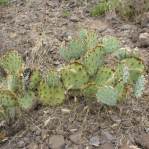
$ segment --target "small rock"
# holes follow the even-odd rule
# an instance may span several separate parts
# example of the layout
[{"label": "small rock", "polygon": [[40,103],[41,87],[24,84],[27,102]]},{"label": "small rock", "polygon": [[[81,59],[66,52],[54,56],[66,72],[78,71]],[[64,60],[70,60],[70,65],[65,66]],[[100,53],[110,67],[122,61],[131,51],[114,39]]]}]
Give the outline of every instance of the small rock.
[{"label": "small rock", "polygon": [[[44,143],[45,144],[41,144],[40,146],[40,149],[49,149],[48,145]],[[39,149],[39,148],[38,147],[38,149]]]},{"label": "small rock", "polygon": [[141,33],[139,36],[139,41],[140,47],[149,47],[149,33],[145,32],[147,33]]},{"label": "small rock", "polygon": [[136,139],[136,143],[143,147],[145,149],[149,149],[149,134],[144,134],[139,137],[141,138]]},{"label": "small rock", "polygon": [[38,149],[38,144],[37,144],[33,142],[32,143],[28,145],[28,149]]},{"label": "small rock", "polygon": [[103,129],[102,134],[104,136],[105,136],[107,140],[112,141],[116,138],[107,131],[104,131]]},{"label": "small rock", "polygon": [[102,145],[101,145],[100,149],[114,149],[113,144],[111,143],[106,143]]},{"label": "small rock", "polygon": [[63,148],[61,147],[65,146],[65,144],[64,137],[61,135],[53,135],[53,136],[49,138],[49,141],[50,147],[54,149],[59,148]]},{"label": "small rock", "polygon": [[72,111],[69,109],[63,108],[61,109],[62,113],[67,114],[68,114]]},{"label": "small rock", "polygon": [[143,14],[141,21],[141,26],[143,27],[147,27],[148,29],[149,25],[149,12],[147,12]]},{"label": "small rock", "polygon": [[79,144],[81,137],[81,133],[77,133],[79,132],[76,133],[69,136],[71,137],[69,137],[71,141],[77,144]]},{"label": "small rock", "polygon": [[70,21],[74,22],[78,22],[79,20],[79,18],[75,16],[71,16],[70,19]]},{"label": "small rock", "polygon": [[23,148],[25,145],[24,140],[23,142],[22,140],[18,142],[18,146],[19,148]]},{"label": "small rock", "polygon": [[89,143],[90,145],[98,147],[100,144],[99,137],[97,136],[93,136],[95,137],[91,137]]},{"label": "small rock", "polygon": [[111,117],[112,121],[117,123],[120,124],[121,123],[121,119],[117,116],[116,115],[112,115]]},{"label": "small rock", "polygon": [[37,129],[35,133],[37,137],[38,136],[41,134],[41,130]]},{"label": "small rock", "polygon": [[126,144],[120,147],[122,148],[119,149],[142,149],[140,148],[135,145],[130,145]]}]

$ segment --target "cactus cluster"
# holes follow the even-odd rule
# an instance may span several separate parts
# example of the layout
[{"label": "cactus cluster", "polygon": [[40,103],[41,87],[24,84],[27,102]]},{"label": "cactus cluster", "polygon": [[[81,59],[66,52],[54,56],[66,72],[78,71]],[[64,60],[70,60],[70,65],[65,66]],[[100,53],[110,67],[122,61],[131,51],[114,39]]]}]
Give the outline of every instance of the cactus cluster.
[{"label": "cactus cluster", "polygon": [[[134,50],[136,52],[131,52],[125,48],[120,48],[120,43],[118,39],[110,36],[106,36],[101,39],[99,39],[96,33],[92,32],[85,31],[80,33],[80,39],[82,34],[84,43],[86,44],[84,52],[75,59],[73,59],[75,63],[80,63],[84,69],[84,74],[86,71],[87,75],[83,77],[83,74],[80,70],[73,69],[73,73],[75,73],[75,76],[79,76],[79,80],[74,78],[72,73],[71,76],[68,72],[72,64],[68,64],[64,67],[65,69],[65,73],[63,73],[62,78],[66,77],[63,82],[67,89],[71,88],[74,89],[79,89],[83,96],[91,98],[95,98],[99,101],[105,104],[110,105],[114,105],[127,96],[131,94],[135,95],[135,97],[140,97],[143,93],[145,82],[144,76],[145,70],[144,63],[140,58],[138,53]],[[109,55],[115,60],[114,66],[109,67],[106,60]],[[59,53],[64,57],[67,52],[63,54]],[[72,79],[76,80],[73,82],[70,80]],[[130,88],[131,92],[126,88]],[[107,62],[110,64],[112,61]],[[88,78],[86,81],[83,79]],[[79,75],[80,71],[82,75]],[[77,88],[73,87],[77,85]],[[75,49],[78,50],[80,49]]]},{"label": "cactus cluster", "polygon": [[[45,105],[49,105],[54,106],[63,103],[66,98],[65,96],[69,93],[74,94],[79,91],[79,95],[86,97],[88,99],[95,99],[99,102],[112,106],[119,102],[120,100],[125,98],[129,93],[127,87],[131,88],[135,97],[139,97],[143,94],[144,86],[145,82],[144,73],[145,68],[143,62],[137,54],[133,54],[129,52],[125,49],[120,48],[119,42],[116,38],[107,36],[102,39],[98,38],[97,34],[94,32],[89,32],[85,30],[80,32],[79,36],[68,43],[68,46],[62,47],[60,51],[61,56],[68,62],[59,69],[52,69],[48,71],[46,75],[42,76],[40,70],[36,69],[26,68],[21,56],[15,51],[11,51],[0,57],[0,117],[9,117],[13,110],[14,112],[16,108],[26,109],[31,108],[35,98]],[[110,67],[105,59],[110,55],[115,61],[114,66]]]}]

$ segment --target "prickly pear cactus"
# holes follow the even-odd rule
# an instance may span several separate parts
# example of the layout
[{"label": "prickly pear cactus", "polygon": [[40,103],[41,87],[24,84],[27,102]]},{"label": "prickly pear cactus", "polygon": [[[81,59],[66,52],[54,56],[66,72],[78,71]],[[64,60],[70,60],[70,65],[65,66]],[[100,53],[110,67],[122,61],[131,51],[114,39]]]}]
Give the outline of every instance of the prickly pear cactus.
[{"label": "prickly pear cactus", "polygon": [[85,97],[94,98],[96,97],[96,95],[98,88],[95,83],[88,83],[84,85],[83,85],[81,89],[82,92]]},{"label": "prickly pear cactus", "polygon": [[84,54],[86,50],[85,46],[84,39],[82,39],[78,37],[78,39],[75,39],[71,41],[68,45],[68,47],[63,47],[58,51],[60,51],[60,55],[65,59],[63,60],[69,61],[73,59],[75,60],[80,58],[82,54]]},{"label": "prickly pear cactus", "polygon": [[15,93],[20,93],[22,90],[22,83],[21,78],[17,77],[19,76],[13,75],[8,75],[7,78],[7,86],[8,90],[9,90]]},{"label": "prickly pear cactus", "polygon": [[126,96],[127,92],[125,87],[125,83],[122,81],[120,82],[118,82],[115,86],[116,91],[117,89],[118,99],[116,100],[120,101],[123,100]]},{"label": "prickly pear cactus", "polygon": [[111,86],[106,86],[99,88],[96,94],[97,100],[98,101],[110,106],[112,106],[116,105],[118,96],[117,91],[116,89]]},{"label": "prickly pear cactus", "polygon": [[141,97],[143,93],[145,86],[145,79],[144,75],[142,75],[138,77],[138,79],[135,84],[134,89],[134,93],[135,97]]},{"label": "prickly pear cactus", "polygon": [[102,43],[104,48],[105,53],[107,54],[117,51],[120,47],[119,40],[118,42],[117,38],[110,36],[106,36],[102,39]]},{"label": "prickly pear cactus", "polygon": [[102,48],[99,46],[97,46],[97,47],[88,51],[87,52],[84,56],[82,62],[84,66],[85,66],[87,71],[90,76],[96,75],[95,74],[97,71],[100,65],[101,66],[103,63],[103,59],[104,57]]},{"label": "prickly pear cactus", "polygon": [[90,32],[92,31],[88,32],[87,30],[82,30],[77,38],[71,41],[70,42],[67,47],[62,47],[60,50],[60,55],[65,59],[63,60],[69,61],[73,59],[76,60],[80,58],[81,56],[85,54],[85,53],[88,49],[92,49],[96,47],[98,44],[98,37],[96,33],[94,32]]},{"label": "prickly pear cactus", "polygon": [[11,120],[9,119],[13,120],[15,118],[16,114],[16,109],[18,102],[17,104],[17,99],[16,95],[12,92],[8,90],[6,90],[0,89],[0,105],[1,109],[4,109],[0,112],[2,112],[0,115],[4,117],[1,117],[0,119],[1,119]]},{"label": "prickly pear cactus", "polygon": [[45,105],[49,105],[53,106],[58,105],[63,103],[65,99],[65,92],[64,88],[60,87],[49,87],[47,83],[43,82],[41,82],[39,87],[38,94],[39,92],[40,101]]},{"label": "prickly pear cactus", "polygon": [[97,85],[98,86],[106,85],[107,84],[111,84],[113,82],[114,78],[114,73],[110,68],[106,67],[101,67],[98,71],[95,78],[95,82]]},{"label": "prickly pear cactus", "polygon": [[54,70],[50,70],[47,75],[46,78],[47,83],[49,87],[56,87],[61,86],[60,75],[58,71]]},{"label": "prickly pear cactus", "polygon": [[96,33],[92,31],[88,32],[86,34],[86,40],[85,41],[86,45],[86,49],[93,49],[97,46],[99,41],[98,42],[98,37]]},{"label": "prickly pear cactus", "polygon": [[139,58],[139,50],[137,48],[133,49],[131,49],[127,47],[128,48],[120,48],[112,54],[119,60],[122,60],[128,58],[133,58],[131,57]]},{"label": "prickly pear cactus", "polygon": [[23,63],[22,57],[21,57],[17,51],[11,51],[7,53],[1,57],[0,62],[1,67],[2,67],[6,70],[7,70],[9,74],[14,75],[18,74],[22,67]]},{"label": "prickly pear cactus", "polygon": [[34,101],[35,96],[33,92],[29,92],[31,93],[27,93],[22,97],[18,100],[18,102],[19,106],[24,110],[28,110],[32,108]]},{"label": "prickly pear cactus", "polygon": [[115,74],[116,77],[122,80],[124,81],[122,82],[128,83],[126,82],[133,84],[135,81],[136,83],[136,81],[140,75],[144,73],[144,65],[142,61],[143,60],[141,60],[137,58],[131,57],[133,58],[129,58],[123,59],[117,67]]},{"label": "prickly pear cactus", "polygon": [[64,85],[66,89],[80,89],[80,88],[83,84],[87,83],[87,82],[89,79],[89,77],[83,65],[77,62],[73,63],[64,67],[61,71],[61,77]]},{"label": "prickly pear cactus", "polygon": [[31,75],[29,79],[29,89],[33,91],[36,91],[38,87],[41,80],[41,75],[39,70],[34,70]]}]

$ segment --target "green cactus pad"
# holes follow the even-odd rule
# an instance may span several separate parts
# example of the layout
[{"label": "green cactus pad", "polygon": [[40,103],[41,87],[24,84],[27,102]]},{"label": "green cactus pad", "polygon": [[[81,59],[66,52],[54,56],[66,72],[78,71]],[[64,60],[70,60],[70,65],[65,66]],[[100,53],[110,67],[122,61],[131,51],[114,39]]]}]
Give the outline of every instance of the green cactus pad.
[{"label": "green cactus pad", "polygon": [[47,75],[46,79],[49,87],[56,87],[61,86],[60,75],[58,71],[54,70],[50,70]]},{"label": "green cactus pad", "polygon": [[96,33],[92,31],[93,32],[89,31],[91,32],[87,32],[86,37],[86,41],[85,39],[86,45],[86,49],[91,49],[95,48],[98,44],[99,40],[98,42],[98,37]]},{"label": "green cactus pad", "polygon": [[0,89],[0,105],[4,106],[5,107],[13,107],[17,105],[17,98],[15,94],[8,90],[6,90]]},{"label": "green cactus pad", "polygon": [[65,90],[61,87],[49,87],[45,82],[41,82],[40,85],[38,93],[39,92],[40,101],[45,105],[49,105],[53,106],[58,105],[63,103],[65,99]]},{"label": "green cactus pad", "polygon": [[93,98],[91,97],[96,97],[96,94],[98,89],[95,83],[89,83],[85,84],[84,86],[82,86],[81,90],[84,96],[86,97]]},{"label": "green cactus pad", "polygon": [[118,101],[119,101],[123,100],[126,96],[126,92],[125,85],[122,80],[121,83],[120,81],[117,85],[116,83],[115,89],[117,90],[118,96]]},{"label": "green cactus pad", "polygon": [[97,86],[100,86],[112,83],[112,82],[114,79],[114,74],[112,70],[110,68],[106,67],[101,67],[97,73],[96,75],[95,82]]},{"label": "green cactus pad", "polygon": [[18,74],[21,69],[22,65],[23,65],[23,61],[21,56],[19,55],[17,51],[11,51],[2,56],[0,60],[0,64],[4,69],[8,71],[8,73],[14,75]]},{"label": "green cactus pad", "polygon": [[99,47],[97,46],[96,48],[88,51],[83,58],[83,64],[86,68],[87,71],[90,76],[96,75],[95,74],[97,71],[99,67],[100,66],[102,65],[104,56],[103,55],[103,51],[101,47],[99,45]]},{"label": "green cactus pad", "polygon": [[82,64],[76,62],[74,63],[73,63],[64,67],[61,71],[61,75],[63,83],[66,89],[80,89],[80,88],[83,84],[87,83],[87,82],[89,79],[88,75],[85,69]]},{"label": "green cactus pad", "polygon": [[70,42],[68,45],[68,47],[64,47],[59,50],[60,51],[60,55],[65,59],[63,60],[69,61],[73,59],[79,59],[81,56],[86,50],[84,42],[82,39],[75,39],[71,41]]},{"label": "green cactus pad", "polygon": [[137,96],[137,98],[142,96],[145,86],[145,79],[144,75],[140,75],[138,78],[138,79],[135,84],[134,89],[134,94],[136,98]]},{"label": "green cactus pad", "polygon": [[113,54],[118,60],[122,60],[126,58],[130,58],[134,57],[135,58],[139,58],[139,53],[137,49],[134,49],[132,50],[128,48],[119,48],[118,50],[113,53]]},{"label": "green cactus pad", "polygon": [[126,84],[125,80],[126,81],[124,78],[125,78],[125,74],[126,74],[124,70],[125,67],[129,67],[128,68],[129,77],[128,75],[129,79],[128,77],[128,83],[132,83],[136,81],[137,81],[137,80],[140,75],[140,74],[144,73],[144,65],[142,61],[143,60],[141,60],[137,58],[131,57],[133,58],[127,58],[121,61],[119,65],[117,66],[115,74],[116,77],[120,79],[119,80],[123,78],[123,80]]},{"label": "green cactus pad", "polygon": [[102,43],[104,48],[105,53],[108,53],[106,54],[114,52],[119,49],[120,45],[118,40],[117,39],[117,38],[110,36],[106,36],[102,39]]},{"label": "green cactus pad", "polygon": [[33,102],[35,101],[33,101],[35,97],[34,98],[34,93],[28,93],[23,96],[23,97],[18,100],[19,105],[22,109],[26,110],[31,109],[32,105],[33,107]]},{"label": "green cactus pad", "polygon": [[33,91],[35,91],[38,87],[41,80],[41,75],[39,70],[33,70],[33,71],[30,77],[29,82],[29,89]]},{"label": "green cactus pad", "polygon": [[115,90],[112,86],[105,86],[103,87],[98,89],[96,96],[96,97],[98,101],[110,106],[112,106],[116,105],[118,96],[117,92],[116,88]]},{"label": "green cactus pad", "polygon": [[22,83],[21,78],[17,77],[19,76],[12,75],[8,75],[7,78],[7,88],[11,91],[15,93],[19,93],[22,92]]},{"label": "green cactus pad", "polygon": [[16,108],[18,104],[17,98],[16,95],[11,92],[12,91],[0,89],[0,106],[2,111],[0,111],[0,116],[1,116],[0,118],[1,120],[4,119],[8,121],[11,119],[11,120],[15,120],[14,119],[16,115]]}]

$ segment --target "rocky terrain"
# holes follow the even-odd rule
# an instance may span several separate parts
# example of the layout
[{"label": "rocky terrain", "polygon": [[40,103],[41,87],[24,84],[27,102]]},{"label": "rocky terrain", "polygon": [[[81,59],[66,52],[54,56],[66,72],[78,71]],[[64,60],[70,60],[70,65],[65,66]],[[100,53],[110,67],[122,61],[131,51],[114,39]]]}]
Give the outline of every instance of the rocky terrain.
[{"label": "rocky terrain", "polygon": [[[114,108],[105,107],[96,103],[89,105],[83,100],[79,99],[67,101],[64,105],[56,107],[37,107],[33,110],[23,114],[21,118],[14,125],[6,129],[8,134],[3,140],[0,145],[1,149],[14,149],[18,148],[31,149],[92,149],[96,148],[107,149],[112,149],[116,148],[125,149],[149,149],[149,84],[147,84],[144,96],[140,99],[135,99],[129,96],[128,100]],[[109,35],[115,36],[119,38],[123,46],[134,48],[138,47],[146,65],[147,71],[149,70],[149,13],[146,11],[139,21],[133,22],[123,22],[116,14],[111,12],[101,17],[90,17],[89,12],[90,8],[97,2],[94,0],[87,1],[75,0],[71,0],[67,1],[63,0],[12,0],[8,6],[0,6],[0,54],[1,54],[12,49],[18,50],[22,55],[27,64],[33,67],[38,65],[43,69],[53,67],[58,67],[65,62],[60,58],[58,50],[62,43],[69,41],[81,28],[95,29],[100,36]],[[3,136],[0,133],[0,138]]]}]

